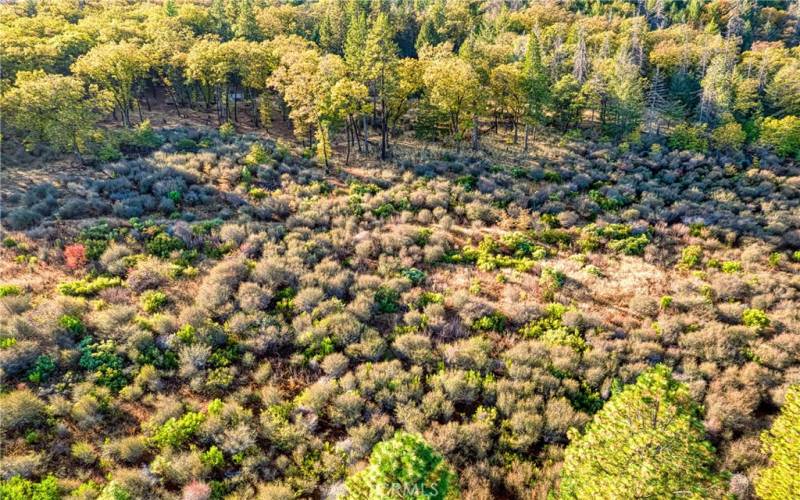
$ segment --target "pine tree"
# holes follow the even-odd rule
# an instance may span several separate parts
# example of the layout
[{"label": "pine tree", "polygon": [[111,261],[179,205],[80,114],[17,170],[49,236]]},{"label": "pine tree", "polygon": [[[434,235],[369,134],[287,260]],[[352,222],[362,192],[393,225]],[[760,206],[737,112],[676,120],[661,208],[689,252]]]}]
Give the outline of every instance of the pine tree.
[{"label": "pine tree", "polygon": [[260,30],[255,17],[252,0],[241,0],[237,12],[236,21],[233,27],[233,32],[235,37],[257,42],[261,37]]},{"label": "pine tree", "polygon": [[369,466],[346,480],[347,490],[346,500],[378,499],[445,500],[458,498],[457,478],[441,456],[418,435],[399,432],[391,439],[376,445],[370,457]]},{"label": "pine tree", "polygon": [[573,429],[569,433],[570,443],[565,452],[564,465],[561,472],[560,499],[589,498],[674,498],[679,496],[709,498],[719,496],[719,478],[713,471],[714,449],[704,438],[704,432],[699,410],[692,400],[687,386],[674,379],[669,368],[662,364],[640,375],[635,384],[629,385],[610,399],[581,434]]},{"label": "pine tree", "polygon": [[780,415],[774,420],[770,429],[763,432],[761,438],[763,444],[764,452],[770,456],[770,465],[762,471],[756,482],[756,493],[762,500],[781,500],[791,498],[797,498],[800,493],[800,434],[800,385],[792,385],[787,392]]},{"label": "pine tree", "polygon": [[387,117],[387,106],[388,94],[393,83],[398,49],[393,39],[394,34],[389,23],[388,15],[381,13],[376,19],[367,37],[364,56],[369,79],[373,83],[372,87],[380,110],[381,144],[380,159],[386,159],[387,155],[388,132]]},{"label": "pine tree", "polygon": [[528,150],[528,134],[530,125],[536,125],[541,123],[544,117],[544,108],[546,104],[549,89],[547,71],[542,62],[540,42],[537,35],[532,32],[529,36],[523,68],[523,85],[527,100],[527,109],[525,125],[525,150]]}]

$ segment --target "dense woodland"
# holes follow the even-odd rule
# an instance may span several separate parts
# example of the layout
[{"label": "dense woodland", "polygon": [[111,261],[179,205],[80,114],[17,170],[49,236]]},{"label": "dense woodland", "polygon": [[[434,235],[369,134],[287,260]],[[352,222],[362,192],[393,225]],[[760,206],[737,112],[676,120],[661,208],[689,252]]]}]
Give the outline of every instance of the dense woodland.
[{"label": "dense woodland", "polygon": [[0,500],[49,499],[567,499],[718,498],[781,500],[800,497],[800,72],[800,0],[324,0],[316,2],[253,0],[134,2],[111,0],[28,0],[0,5],[0,105],[2,128],[0,284]]}]

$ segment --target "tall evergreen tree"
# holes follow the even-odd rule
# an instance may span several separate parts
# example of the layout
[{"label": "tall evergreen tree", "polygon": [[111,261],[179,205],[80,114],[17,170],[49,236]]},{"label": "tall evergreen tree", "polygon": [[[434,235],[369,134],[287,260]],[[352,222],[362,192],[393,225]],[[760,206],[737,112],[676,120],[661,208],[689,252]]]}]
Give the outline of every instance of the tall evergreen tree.
[{"label": "tall evergreen tree", "polygon": [[381,159],[386,159],[387,155],[388,135],[387,112],[387,102],[390,89],[394,82],[398,48],[393,39],[394,32],[391,28],[387,14],[381,13],[376,19],[367,37],[364,57],[369,79],[372,83],[372,87],[380,113],[381,143],[380,155]]},{"label": "tall evergreen tree", "polygon": [[523,68],[523,86],[527,100],[527,108],[525,124],[525,136],[524,149],[528,150],[529,129],[531,125],[535,126],[541,124],[544,118],[544,110],[549,92],[549,85],[547,71],[542,62],[541,49],[538,36],[531,31],[528,40]]},{"label": "tall evergreen tree", "polygon": [[564,465],[561,472],[560,499],[601,498],[676,498],[680,496],[706,498],[719,496],[719,478],[713,470],[714,449],[704,438],[704,430],[699,409],[692,400],[687,386],[675,380],[667,366],[660,365],[640,375],[636,383],[628,386],[610,399],[581,434],[573,429],[569,433],[570,443],[565,452]]},{"label": "tall evergreen tree", "polygon": [[763,433],[761,437],[765,452],[770,458],[770,465],[761,472],[756,483],[756,492],[762,500],[780,500],[800,497],[800,429],[800,385],[792,385],[787,392],[781,413],[773,422],[771,428]]}]

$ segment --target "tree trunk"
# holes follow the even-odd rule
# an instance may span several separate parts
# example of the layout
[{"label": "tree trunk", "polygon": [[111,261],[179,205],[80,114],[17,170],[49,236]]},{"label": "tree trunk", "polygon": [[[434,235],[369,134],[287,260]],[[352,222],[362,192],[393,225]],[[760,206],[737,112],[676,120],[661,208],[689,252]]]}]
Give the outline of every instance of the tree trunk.
[{"label": "tree trunk", "polygon": [[529,128],[530,128],[528,123],[526,123],[524,129],[524,151],[527,152],[529,148]]},{"label": "tree trunk", "polygon": [[346,139],[347,143],[346,154],[345,164],[349,164],[350,155],[351,151],[352,136],[351,125],[349,119],[346,122]]},{"label": "tree trunk", "polygon": [[386,160],[387,156],[387,127],[386,110],[385,99],[381,99],[381,104],[381,160]]},{"label": "tree trunk", "polygon": [[473,115],[472,138],[472,149],[476,152],[479,148],[479,127],[477,115]]},{"label": "tree trunk", "polygon": [[366,117],[366,114],[362,116],[363,124],[364,138],[363,136],[364,146],[364,153],[367,154],[369,153],[368,130],[367,115]]}]

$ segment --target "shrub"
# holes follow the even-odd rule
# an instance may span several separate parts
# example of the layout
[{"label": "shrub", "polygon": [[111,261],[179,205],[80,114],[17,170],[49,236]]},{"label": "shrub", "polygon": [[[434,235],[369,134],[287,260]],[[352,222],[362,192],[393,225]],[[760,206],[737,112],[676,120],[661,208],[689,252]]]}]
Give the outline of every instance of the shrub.
[{"label": "shrub", "polygon": [[703,251],[701,246],[697,245],[689,245],[682,250],[681,258],[680,263],[682,267],[689,268],[693,268],[698,266],[702,260],[703,255]]},{"label": "shrub", "polygon": [[65,295],[72,296],[80,296],[87,297],[92,296],[107,288],[121,286],[122,280],[118,277],[107,277],[101,276],[94,279],[85,279],[63,283],[58,285],[59,292]]},{"label": "shrub", "polygon": [[8,212],[6,222],[9,228],[13,230],[23,230],[28,229],[38,224],[42,217],[38,212],[24,207],[18,207]]},{"label": "shrub", "polygon": [[779,416],[774,420],[770,429],[762,433],[761,438],[763,445],[763,451],[770,457],[770,464],[761,472],[756,482],[756,492],[759,498],[766,500],[780,500],[794,497],[800,489],[800,436],[800,385],[793,385],[788,390]]},{"label": "shrub", "polygon": [[492,313],[481,317],[477,319],[472,323],[471,327],[476,330],[481,331],[488,331],[501,332],[505,329],[508,319],[506,316],[498,312],[494,312]]},{"label": "shrub", "polygon": [[201,458],[202,463],[207,466],[213,469],[221,467],[225,464],[225,459],[223,454],[221,450],[214,445],[212,445],[207,451],[202,453]]},{"label": "shrub", "polygon": [[87,260],[85,247],[81,244],[72,244],[74,245],[69,245],[64,248],[64,256],[67,266],[71,269],[76,269],[81,268],[86,265]]},{"label": "shrub", "polygon": [[188,412],[179,418],[172,417],[163,424],[154,434],[152,438],[153,443],[161,447],[167,447],[178,448],[192,438],[197,432],[205,419],[205,415],[197,412]]},{"label": "shrub", "polygon": [[234,125],[230,122],[226,122],[219,127],[219,132],[220,138],[226,141],[233,137],[236,132]]},{"label": "shrub", "polygon": [[141,297],[141,305],[143,310],[149,313],[153,313],[164,307],[168,303],[168,298],[165,292],[149,290],[143,293]]},{"label": "shrub", "polygon": [[266,151],[264,147],[261,143],[256,142],[251,145],[248,153],[244,159],[244,163],[251,166],[260,165],[267,162],[269,156]]},{"label": "shrub", "polygon": [[640,375],[635,384],[628,386],[610,399],[581,434],[573,429],[569,433],[570,443],[565,452],[564,465],[561,472],[560,498],[592,498],[613,496],[669,497],[678,491],[702,497],[713,497],[721,495],[719,478],[713,473],[714,449],[704,438],[705,434],[702,423],[698,418],[699,411],[692,399],[687,386],[673,379],[669,368],[660,365]]},{"label": "shrub", "polygon": [[774,149],[780,156],[789,157],[800,157],[800,118],[791,115],[778,119],[770,117],[765,119],[761,125],[760,136],[760,142]]},{"label": "shrub", "polygon": [[0,408],[2,408],[2,418],[0,418],[0,431],[4,432],[15,431],[19,431],[42,424],[46,417],[46,405],[27,389],[13,391],[0,397]]},{"label": "shrub", "polygon": [[742,272],[743,268],[741,263],[737,261],[724,261],[721,265],[721,269],[724,273],[733,274],[731,273]]},{"label": "shrub", "polygon": [[398,311],[400,306],[399,301],[400,295],[397,290],[382,285],[375,293],[374,299],[380,313],[394,313]]},{"label": "shrub", "polygon": [[81,355],[79,359],[79,365],[84,369],[93,373],[96,378],[96,382],[100,385],[108,387],[114,391],[118,391],[127,384],[127,378],[123,372],[123,361],[116,351],[116,347],[113,341],[109,339],[100,342],[96,342],[90,337],[85,337],[78,345]]},{"label": "shrub", "polygon": [[765,312],[762,310],[755,308],[747,308],[742,314],[742,321],[745,326],[752,327],[758,330],[762,330],[770,325],[770,321]]},{"label": "shrub", "polygon": [[54,476],[48,475],[39,482],[33,482],[19,476],[15,476],[6,481],[0,482],[0,498],[10,500],[25,500],[29,499],[38,500],[60,500],[62,496],[57,480]]},{"label": "shrub", "polygon": [[0,287],[0,297],[15,296],[22,294],[22,289],[16,285],[6,284],[2,284]]},{"label": "shrub", "polygon": [[78,441],[80,442],[73,443],[71,447],[71,455],[80,462],[86,465],[91,465],[96,461],[97,457],[94,447],[89,442],[83,441]]},{"label": "shrub", "polygon": [[611,241],[608,245],[611,249],[629,256],[642,255],[646,246],[648,245],[650,241],[647,234],[644,233],[637,236],[633,236],[618,240]]},{"label": "shrub", "polygon": [[182,250],[184,246],[183,242],[179,238],[173,237],[164,232],[158,232],[147,244],[147,251],[151,254],[163,258],[167,258],[173,251]]},{"label": "shrub", "polygon": [[453,499],[459,496],[457,478],[441,456],[426,443],[421,436],[398,431],[392,439],[379,443],[373,450],[367,468],[348,478],[346,482],[347,490],[346,499],[379,498],[424,498],[430,500],[438,500]]},{"label": "shrub", "polygon": [[683,123],[674,127],[668,139],[668,144],[671,149],[691,151],[705,153],[708,148],[708,142],[706,138],[706,128],[704,124],[700,125],[695,125]]},{"label": "shrub", "polygon": [[48,355],[40,355],[36,360],[33,367],[28,374],[27,378],[31,382],[37,384],[46,381],[55,370],[56,366],[53,360]]}]

